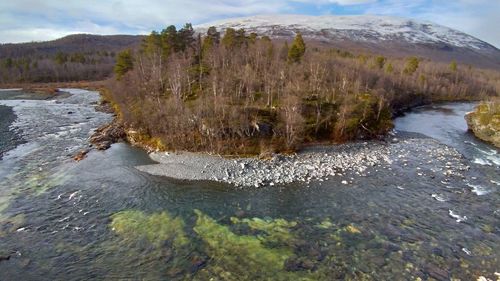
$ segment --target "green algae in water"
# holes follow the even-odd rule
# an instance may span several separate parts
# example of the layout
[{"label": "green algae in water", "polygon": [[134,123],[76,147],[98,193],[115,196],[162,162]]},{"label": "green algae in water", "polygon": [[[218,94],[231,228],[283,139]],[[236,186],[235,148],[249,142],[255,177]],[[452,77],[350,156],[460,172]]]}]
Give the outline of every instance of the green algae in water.
[{"label": "green algae in water", "polygon": [[326,218],[328,219],[325,219],[315,226],[322,229],[329,229],[333,227],[334,225],[330,220],[330,219]]},{"label": "green algae in water", "polygon": [[[166,211],[162,212],[149,214],[138,210],[125,210],[112,215],[109,229],[116,235],[100,244],[96,250],[103,253],[94,262],[94,267],[103,272],[107,279],[161,280],[169,280],[174,277],[178,278],[190,268],[190,262],[186,257],[193,253],[193,249],[185,231],[185,222],[179,217],[174,217]],[[138,272],[137,268],[142,268]]]},{"label": "green algae in water", "polygon": [[[264,245],[265,238],[245,235],[238,235],[232,232],[229,227],[220,224],[210,217],[198,210],[194,210],[198,217],[194,229],[206,245],[206,250],[211,258],[209,265],[195,276],[197,280],[204,280],[213,278],[213,280],[318,280],[316,275],[307,271],[303,272],[294,272],[286,271],[285,266],[285,262],[293,256],[293,248],[284,246],[271,248]],[[258,219],[246,220],[241,221],[233,218],[232,221],[238,223],[243,222],[248,224],[265,232],[274,233],[270,228],[273,225],[281,228],[280,233],[287,227],[295,226],[296,223],[280,220],[266,221]],[[272,234],[270,239],[274,239]]]},{"label": "green algae in water", "polygon": [[290,229],[297,226],[297,222],[292,221],[292,222],[282,219],[270,219],[266,220],[258,218],[254,218],[250,219],[246,218],[241,220],[232,216],[230,221],[234,224],[244,224],[248,225],[251,229],[261,231],[267,234],[259,236],[259,239],[264,242],[288,243],[294,240],[294,236],[290,233]]},{"label": "green algae in water", "polygon": [[173,246],[178,248],[184,246],[189,243],[189,242],[184,231],[185,224],[181,218],[174,218],[166,212],[148,215],[140,211],[134,210],[127,210],[114,214],[112,217],[111,227],[113,231],[122,237],[127,239],[138,240],[144,238],[154,245],[159,246],[169,240],[173,241]]}]

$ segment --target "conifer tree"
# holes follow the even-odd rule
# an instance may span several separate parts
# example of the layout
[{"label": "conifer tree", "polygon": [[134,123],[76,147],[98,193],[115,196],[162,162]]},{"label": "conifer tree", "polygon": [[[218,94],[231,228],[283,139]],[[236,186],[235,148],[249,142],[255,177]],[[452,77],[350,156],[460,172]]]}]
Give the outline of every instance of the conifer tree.
[{"label": "conifer tree", "polygon": [[117,79],[119,80],[129,71],[133,69],[133,59],[132,54],[130,50],[126,50],[121,52],[117,54],[117,60],[114,69],[115,74],[117,75]]},{"label": "conifer tree", "polygon": [[172,25],[161,31],[161,39],[163,54],[164,58],[167,58],[171,53],[175,52],[178,48],[178,35],[176,27]]},{"label": "conifer tree", "polygon": [[217,31],[216,27],[211,26],[207,31],[207,35],[204,38],[201,47],[201,57],[205,56],[208,52],[212,48],[220,43],[220,32]]},{"label": "conifer tree", "polygon": [[175,52],[184,51],[188,48],[192,47],[195,41],[194,36],[194,31],[191,23],[186,23],[182,29],[178,32],[176,48]]},{"label": "conifer tree", "polygon": [[150,55],[154,54],[160,49],[162,44],[161,39],[161,37],[159,33],[155,31],[154,31],[142,41],[141,51],[148,55]]},{"label": "conifer tree", "polygon": [[288,61],[292,63],[296,63],[300,62],[304,54],[305,54],[306,46],[301,34],[299,33],[298,33],[295,38],[293,43],[289,50],[288,55]]},{"label": "conifer tree", "polygon": [[414,73],[415,73],[419,66],[419,59],[416,57],[409,57],[406,62],[405,67],[403,71],[404,74],[411,75]]},{"label": "conifer tree", "polygon": [[454,59],[450,64],[450,65],[449,67],[452,72],[456,72],[457,70],[457,63]]},{"label": "conifer tree", "polygon": [[379,69],[383,69],[384,66],[386,62],[386,58],[383,56],[377,56],[375,59],[375,66]]},{"label": "conifer tree", "polygon": [[216,27],[212,26],[211,28],[210,26],[207,32],[207,37],[210,37],[215,45],[218,45],[220,42],[220,32],[217,31]]},{"label": "conifer tree", "polygon": [[227,28],[225,31],[225,33],[221,41],[221,42],[225,47],[230,49],[231,48],[236,45],[236,30],[232,28]]}]

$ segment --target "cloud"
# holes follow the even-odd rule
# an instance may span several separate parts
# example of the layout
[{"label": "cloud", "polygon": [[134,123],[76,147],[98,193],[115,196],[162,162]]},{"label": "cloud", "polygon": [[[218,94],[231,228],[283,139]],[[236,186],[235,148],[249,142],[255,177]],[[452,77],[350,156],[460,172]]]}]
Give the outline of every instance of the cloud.
[{"label": "cloud", "polygon": [[[274,1],[258,0],[241,0],[237,1],[223,0],[210,1],[188,0],[169,0],[165,1],[157,0],[128,0],[100,1],[96,0],[74,1],[47,0],[43,1],[24,0],[0,1],[0,42],[17,42],[24,41],[28,38],[32,40],[51,39],[58,35],[73,31],[78,31],[89,33],[107,34],[114,30],[119,33],[136,33],[146,30],[159,29],[171,24],[181,24],[187,22],[198,23],[225,17],[275,13],[289,10],[288,2],[283,0]],[[47,30],[58,32],[44,32]]]},{"label": "cloud", "polygon": [[365,13],[391,15],[429,20],[469,33],[500,47],[500,32],[496,31],[498,24],[497,15],[500,11],[500,1],[476,0],[458,0],[452,1],[424,0],[229,0],[214,0],[210,1],[196,0],[69,0],[64,1],[56,0],[12,0],[10,1],[0,1],[0,42],[17,42],[54,39],[58,37],[77,32],[84,33],[111,34],[115,33],[130,34],[146,33],[154,29],[159,30],[170,24],[180,25],[186,22],[196,24],[224,18],[245,16],[259,14],[297,13],[314,14],[361,14]]},{"label": "cloud", "polygon": [[375,2],[378,0],[321,0],[317,1],[305,0],[292,0],[295,2],[307,3],[319,5],[331,4],[346,5],[356,5]]}]

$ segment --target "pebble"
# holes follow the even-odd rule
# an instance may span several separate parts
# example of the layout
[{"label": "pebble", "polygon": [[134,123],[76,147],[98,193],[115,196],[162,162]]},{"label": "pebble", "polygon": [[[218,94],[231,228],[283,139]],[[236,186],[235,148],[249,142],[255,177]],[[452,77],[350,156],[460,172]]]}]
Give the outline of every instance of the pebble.
[{"label": "pebble", "polygon": [[[191,153],[178,153],[169,155],[152,153],[151,158],[161,164],[136,167],[141,171],[148,172],[152,174],[187,180],[210,180],[227,183],[241,188],[282,185],[297,182],[309,183],[323,181],[327,179],[349,177],[351,183],[356,180],[349,176],[364,177],[375,176],[379,173],[388,170],[392,170],[393,164],[404,169],[411,164],[416,163],[417,176],[424,176],[422,165],[434,173],[428,176],[430,179],[437,177],[442,184],[447,184],[451,178],[463,178],[461,171],[466,171],[466,165],[461,162],[461,155],[454,149],[438,143],[431,139],[400,139],[399,143],[387,143],[375,142],[355,143],[333,146],[312,147],[294,155],[275,155],[269,159],[248,158],[228,159],[211,155]],[[177,163],[185,163],[176,169],[171,168]],[[339,181],[345,185],[349,184],[348,179]],[[421,155],[417,158],[422,162],[415,162],[415,155]]]}]

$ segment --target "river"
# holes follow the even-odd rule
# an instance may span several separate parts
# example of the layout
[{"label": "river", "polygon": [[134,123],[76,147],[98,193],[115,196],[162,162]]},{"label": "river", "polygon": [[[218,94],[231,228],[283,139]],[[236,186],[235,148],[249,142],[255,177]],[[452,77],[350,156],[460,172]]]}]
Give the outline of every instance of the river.
[{"label": "river", "polygon": [[335,178],[306,185],[300,183],[283,186],[237,189],[230,185],[206,181],[183,181],[149,175],[139,171],[134,167],[153,163],[144,151],[122,143],[116,144],[106,151],[92,151],[84,161],[74,162],[71,157],[88,146],[87,139],[93,129],[110,121],[112,116],[93,110],[99,98],[98,93],[74,89],[64,89],[71,95],[39,100],[18,91],[0,91],[1,128],[10,123],[10,131],[1,130],[0,150],[8,150],[0,161],[0,280],[108,280],[112,279],[157,280],[381,280],[451,279],[474,280],[482,276],[496,281],[495,272],[500,272],[500,237],[499,150],[475,139],[467,130],[462,116],[474,106],[464,103],[446,104],[419,108],[396,120],[395,140],[387,143],[397,151],[388,165],[371,167],[365,176],[352,175],[352,184],[345,185]]}]

